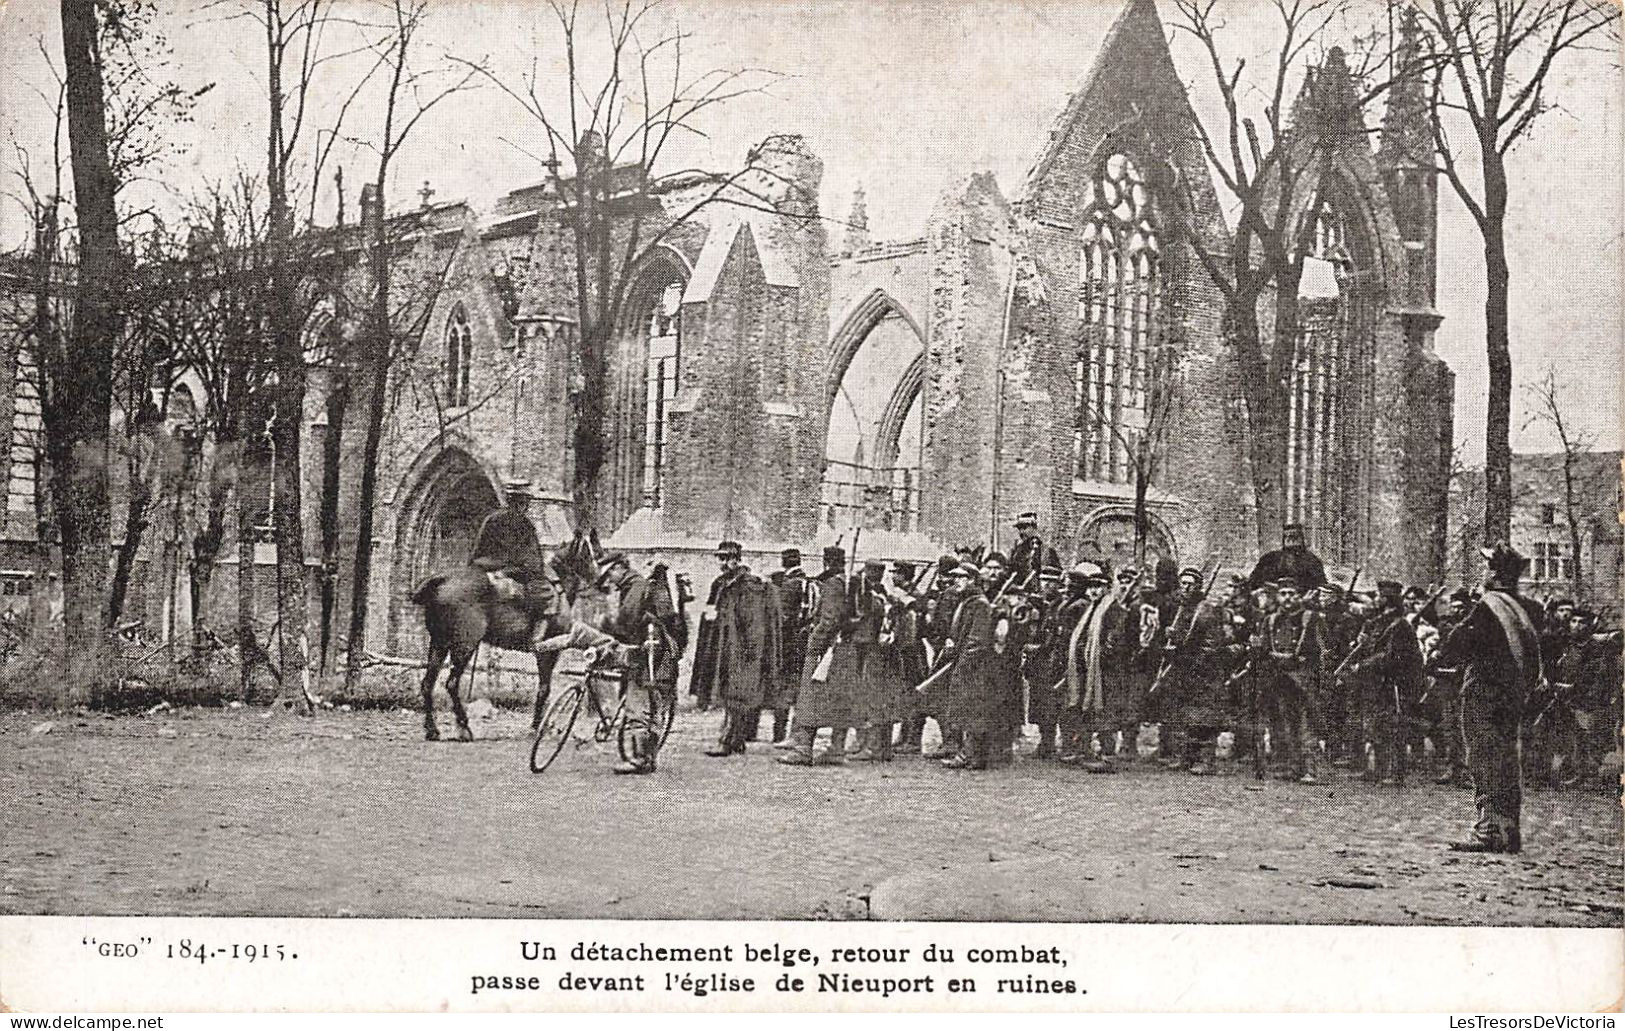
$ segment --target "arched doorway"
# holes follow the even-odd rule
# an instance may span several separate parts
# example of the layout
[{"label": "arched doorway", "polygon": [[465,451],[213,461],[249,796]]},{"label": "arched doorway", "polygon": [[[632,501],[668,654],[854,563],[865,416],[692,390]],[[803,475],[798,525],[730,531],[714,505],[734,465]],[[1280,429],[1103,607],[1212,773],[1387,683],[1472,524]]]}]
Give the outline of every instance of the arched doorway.
[{"label": "arched doorway", "polygon": [[921,420],[925,356],[924,337],[917,322],[886,292],[876,289],[854,308],[832,339],[827,378],[829,408],[820,512],[821,523],[838,531],[860,526],[904,532],[916,530],[920,508]]},{"label": "arched doorway", "polygon": [[409,653],[427,647],[419,621],[407,618],[411,607],[408,597],[418,584],[431,575],[459,568],[468,561],[481,521],[501,504],[489,474],[466,452],[458,448],[446,448],[427,461],[418,475],[399,512],[392,580],[389,635],[392,651]]},{"label": "arched doorway", "polygon": [[[1073,555],[1065,558],[1090,561],[1105,564],[1115,570],[1136,565],[1136,534],[1133,507],[1113,505],[1093,511],[1080,522]],[[1147,568],[1153,567],[1158,559],[1166,557],[1178,561],[1178,556],[1171,531],[1157,515],[1150,513],[1147,520],[1145,539],[1145,564]]]}]

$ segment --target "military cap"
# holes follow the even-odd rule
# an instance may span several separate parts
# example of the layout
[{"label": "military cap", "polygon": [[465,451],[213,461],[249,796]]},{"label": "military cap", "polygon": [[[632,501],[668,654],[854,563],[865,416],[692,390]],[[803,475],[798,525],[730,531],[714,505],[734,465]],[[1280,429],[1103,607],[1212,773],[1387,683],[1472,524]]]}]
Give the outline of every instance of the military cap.
[{"label": "military cap", "polygon": [[1091,581],[1097,579],[1105,580],[1106,574],[1104,567],[1096,563],[1085,560],[1077,563],[1069,570],[1069,577],[1079,580]]},{"label": "military cap", "polygon": [[937,559],[938,576],[945,576],[952,575],[961,561],[954,555],[950,554],[946,554]]},{"label": "military cap", "polygon": [[1246,585],[1248,581],[1247,577],[1239,573],[1231,573],[1227,579],[1227,583],[1233,587],[1241,587]]},{"label": "military cap", "polygon": [[846,553],[844,548],[839,545],[827,545],[822,550],[823,559],[827,562],[833,561],[843,563],[846,561]]},{"label": "military cap", "polygon": [[865,572],[884,572],[886,565],[885,561],[880,559],[871,558],[864,561],[864,568]]},{"label": "military cap", "polygon": [[972,563],[965,562],[957,565],[950,575],[956,577],[961,577],[975,579],[980,577],[980,569]]},{"label": "military cap", "polygon": [[1334,582],[1328,581],[1317,589],[1340,597],[1344,594],[1344,588]]},{"label": "military cap", "polygon": [[1498,542],[1491,547],[1481,549],[1481,554],[1485,559],[1490,570],[1501,577],[1520,577],[1528,562],[1522,554],[1505,542]]},{"label": "military cap", "polygon": [[738,558],[742,557],[742,547],[739,542],[730,540],[724,540],[717,546],[715,554],[720,558]]},{"label": "military cap", "polygon": [[1020,513],[1014,524],[1016,528],[1031,527],[1037,527],[1039,523],[1037,513],[1032,511]]},{"label": "military cap", "polygon": [[1427,596],[1421,588],[1412,584],[1404,589],[1403,595],[1403,599],[1407,601],[1418,599],[1426,599]]},{"label": "military cap", "polygon": [[1399,581],[1387,580],[1378,580],[1376,586],[1377,596],[1384,601],[1391,602],[1401,601],[1403,588]]},{"label": "military cap", "polygon": [[784,549],[781,553],[781,561],[786,568],[790,568],[802,562],[802,556],[800,550],[792,547]]},{"label": "military cap", "polygon": [[1194,579],[1199,583],[1204,579],[1204,574],[1202,570],[1192,566],[1187,566],[1180,570],[1178,575],[1181,580],[1189,578]]},{"label": "military cap", "polygon": [[1570,612],[1570,619],[1596,620],[1596,613],[1590,609],[1582,606],[1577,606]]},{"label": "military cap", "polygon": [[912,562],[902,561],[898,561],[893,564],[893,572],[906,578],[912,580],[916,571],[915,566]]},{"label": "military cap", "polygon": [[533,496],[533,484],[529,479],[521,478],[505,478],[502,483],[505,495],[529,497]]},{"label": "military cap", "polygon": [[1002,552],[994,550],[983,557],[983,563],[996,562],[1006,567],[1010,564],[1007,556]]},{"label": "military cap", "polygon": [[1571,599],[1564,597],[1560,597],[1551,602],[1550,607],[1554,609],[1567,606],[1571,608],[1575,605]]},{"label": "military cap", "polygon": [[1137,579],[1139,574],[1135,567],[1129,566],[1124,566],[1115,573],[1115,579],[1120,583],[1130,583]]},{"label": "military cap", "polygon": [[1449,598],[1451,602],[1459,602],[1465,604],[1470,604],[1473,600],[1472,592],[1465,588],[1458,588],[1450,594]]},{"label": "military cap", "polygon": [[1062,572],[1059,566],[1053,565],[1045,565],[1040,568],[1039,575],[1040,579],[1044,581],[1057,581],[1061,578]]},{"label": "military cap", "polygon": [[979,550],[979,545],[971,544],[966,544],[955,547],[954,551],[956,555],[976,554]]},{"label": "military cap", "polygon": [[1278,590],[1291,590],[1296,591],[1300,588],[1295,577],[1289,576],[1283,576],[1276,579],[1273,586]]}]

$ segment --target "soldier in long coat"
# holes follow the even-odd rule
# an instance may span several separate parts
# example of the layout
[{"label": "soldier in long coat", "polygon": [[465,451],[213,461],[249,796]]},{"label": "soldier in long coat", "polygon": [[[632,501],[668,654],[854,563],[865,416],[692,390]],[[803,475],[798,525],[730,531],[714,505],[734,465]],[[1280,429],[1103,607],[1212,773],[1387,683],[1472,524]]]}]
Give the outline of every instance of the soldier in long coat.
[{"label": "soldier in long coat", "polygon": [[1063,709],[1067,648],[1073,626],[1066,623],[1067,598],[1062,589],[1062,573],[1058,566],[1044,566],[1040,571],[1040,594],[1034,605],[1041,611],[1036,633],[1027,643],[1024,676],[1028,685],[1028,720],[1038,726],[1040,738],[1034,758],[1052,758],[1056,756],[1061,713]]},{"label": "soldier in long coat", "polygon": [[[716,552],[722,570],[713,587],[715,602],[711,648],[704,667],[710,681],[705,693],[723,704],[725,713],[717,743],[704,752],[707,756],[720,757],[744,753],[751,711],[760,709],[778,674],[778,664],[782,652],[781,623],[776,592],[742,563],[742,547],[735,541],[723,541]],[[696,674],[702,669],[697,655]]]},{"label": "soldier in long coat", "polygon": [[1521,852],[1521,770],[1519,746],[1525,702],[1542,676],[1542,659],[1537,619],[1539,608],[1518,594],[1518,584],[1528,560],[1503,542],[1484,552],[1489,568],[1483,595],[1439,647],[1438,662],[1463,668],[1461,706],[1467,765],[1472,779],[1476,817],[1471,839],[1450,845],[1460,852]]},{"label": "soldier in long coat", "polygon": [[850,639],[854,649],[860,694],[858,707],[862,720],[859,747],[851,757],[857,761],[892,761],[895,724],[902,718],[901,672],[897,662],[895,635],[890,619],[891,601],[885,588],[885,563],[872,560],[865,563],[862,575],[854,586]]},{"label": "soldier in long coat", "polygon": [[[848,638],[853,612],[845,575],[846,553],[839,545],[823,549],[824,570],[813,580],[817,589],[817,605],[809,632],[791,747],[778,761],[790,765],[844,765],[847,730],[860,723],[856,653]],[[820,728],[831,727],[831,746],[824,752],[813,756],[814,741]]]},{"label": "soldier in long coat", "polygon": [[1000,688],[996,681],[995,610],[980,586],[981,570],[969,563],[963,563],[953,573],[954,587],[959,600],[948,639],[954,652],[953,666],[950,675],[948,708],[950,723],[961,737],[960,752],[941,761],[949,769],[987,769],[991,738],[999,722]]},{"label": "soldier in long coat", "polygon": [[781,554],[782,569],[769,577],[778,594],[779,607],[783,625],[781,636],[784,650],[776,690],[771,693],[767,706],[773,713],[773,743],[781,746],[789,740],[789,714],[796,702],[816,598],[816,591],[802,568],[802,557],[798,548],[787,548]]}]

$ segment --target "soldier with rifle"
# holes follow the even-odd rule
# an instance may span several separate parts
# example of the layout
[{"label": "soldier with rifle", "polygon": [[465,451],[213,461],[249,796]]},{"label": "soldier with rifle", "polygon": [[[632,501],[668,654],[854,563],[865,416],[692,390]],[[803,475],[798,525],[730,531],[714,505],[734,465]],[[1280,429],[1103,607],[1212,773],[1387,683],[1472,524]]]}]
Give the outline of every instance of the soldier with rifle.
[{"label": "soldier with rifle", "polygon": [[1384,579],[1377,584],[1377,610],[1366,623],[1353,651],[1338,669],[1360,693],[1364,737],[1371,744],[1373,763],[1361,776],[1364,781],[1403,785],[1405,777],[1406,728],[1412,703],[1419,693],[1422,676],[1422,657],[1415,633],[1407,619],[1400,583]]},{"label": "soldier with rifle", "polygon": [[1313,730],[1317,720],[1321,663],[1325,649],[1323,629],[1319,613],[1302,605],[1299,583],[1291,577],[1282,577],[1275,583],[1276,609],[1267,622],[1268,670],[1265,685],[1281,731],[1280,743],[1284,764],[1281,777],[1307,784],[1317,783],[1318,739]]},{"label": "soldier with rifle", "polygon": [[1219,704],[1220,670],[1224,630],[1218,611],[1205,601],[1218,577],[1217,567],[1204,585],[1204,571],[1188,566],[1179,573],[1179,591],[1175,610],[1162,638],[1161,665],[1150,692],[1164,716],[1164,730],[1175,757],[1171,769],[1188,769],[1193,775],[1211,774],[1214,745],[1224,718]]}]

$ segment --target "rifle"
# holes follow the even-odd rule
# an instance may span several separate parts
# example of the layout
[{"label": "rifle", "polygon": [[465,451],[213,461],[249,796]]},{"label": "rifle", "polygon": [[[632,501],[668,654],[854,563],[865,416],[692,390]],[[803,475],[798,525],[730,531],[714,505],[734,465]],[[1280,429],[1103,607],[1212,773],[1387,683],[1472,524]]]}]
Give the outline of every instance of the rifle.
[{"label": "rifle", "polygon": [[1158,690],[1173,667],[1175,656],[1182,652],[1189,643],[1194,634],[1197,624],[1197,618],[1201,605],[1205,603],[1222,569],[1223,561],[1221,556],[1206,584],[1203,592],[1193,609],[1191,622],[1181,640],[1172,652],[1164,656],[1160,668],[1147,693],[1152,695]]}]

